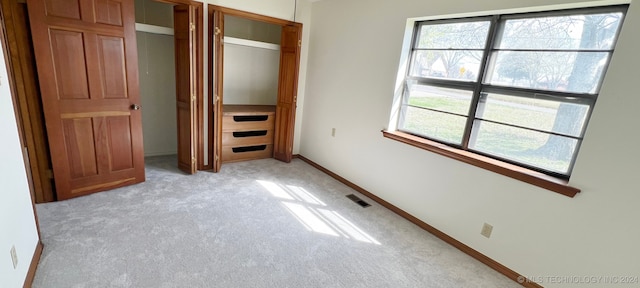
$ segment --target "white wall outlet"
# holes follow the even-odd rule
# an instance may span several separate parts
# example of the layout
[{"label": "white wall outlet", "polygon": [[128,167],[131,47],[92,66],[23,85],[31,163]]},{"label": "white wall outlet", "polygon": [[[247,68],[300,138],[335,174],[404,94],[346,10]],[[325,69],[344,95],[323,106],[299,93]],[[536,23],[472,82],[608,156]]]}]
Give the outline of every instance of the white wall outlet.
[{"label": "white wall outlet", "polygon": [[490,238],[492,232],[493,226],[487,223],[484,223],[484,224],[481,231],[481,235],[485,236],[486,238]]},{"label": "white wall outlet", "polygon": [[336,128],[332,128],[331,135],[333,137],[335,137]]},{"label": "white wall outlet", "polygon": [[18,265],[18,258],[16,250],[15,245],[13,245],[10,251],[10,253],[14,269],[16,269]]}]

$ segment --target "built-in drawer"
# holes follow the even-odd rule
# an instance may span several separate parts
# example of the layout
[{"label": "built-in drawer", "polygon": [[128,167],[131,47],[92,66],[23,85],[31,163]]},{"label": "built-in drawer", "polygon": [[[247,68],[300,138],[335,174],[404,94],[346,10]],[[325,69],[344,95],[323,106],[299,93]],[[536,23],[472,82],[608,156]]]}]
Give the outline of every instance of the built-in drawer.
[{"label": "built-in drawer", "polygon": [[222,146],[222,162],[231,162],[247,160],[254,159],[271,158],[273,155],[273,144],[265,144],[261,145],[241,146],[238,147],[230,146]]},{"label": "built-in drawer", "polygon": [[259,115],[224,115],[223,118],[222,128],[223,132],[242,131],[264,130],[268,130],[273,129],[274,125],[274,113],[266,114],[267,113]]},{"label": "built-in drawer", "polygon": [[273,130],[251,130],[249,131],[230,131],[222,133],[222,146],[247,146],[267,144],[273,144]]},{"label": "built-in drawer", "polygon": [[263,105],[223,105],[222,134],[222,151],[221,158],[222,162],[232,162],[273,157],[274,121],[275,115],[275,106]]}]

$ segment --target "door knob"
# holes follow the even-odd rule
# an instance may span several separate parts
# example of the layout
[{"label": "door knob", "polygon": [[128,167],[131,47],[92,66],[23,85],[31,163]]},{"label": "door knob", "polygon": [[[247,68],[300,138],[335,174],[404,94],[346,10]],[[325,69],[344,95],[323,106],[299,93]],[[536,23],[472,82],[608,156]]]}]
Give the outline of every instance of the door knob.
[{"label": "door knob", "polygon": [[137,104],[132,104],[131,107],[132,110],[140,110],[141,108],[141,106]]}]

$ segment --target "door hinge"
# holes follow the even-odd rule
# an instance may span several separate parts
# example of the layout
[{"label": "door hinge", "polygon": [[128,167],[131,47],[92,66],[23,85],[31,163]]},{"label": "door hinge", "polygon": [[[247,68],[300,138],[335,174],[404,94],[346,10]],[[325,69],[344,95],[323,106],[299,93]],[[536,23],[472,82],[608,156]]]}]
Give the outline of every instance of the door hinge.
[{"label": "door hinge", "polygon": [[191,161],[192,159],[192,165],[195,165],[196,163],[196,158],[194,157],[192,157]]},{"label": "door hinge", "polygon": [[216,153],[215,158],[216,163],[218,160],[219,162],[219,157]]},{"label": "door hinge", "polygon": [[190,31],[195,31],[196,27],[197,26],[193,23],[190,23]]},{"label": "door hinge", "polygon": [[52,170],[51,169],[47,169],[46,172],[46,177],[48,177],[50,179],[54,179],[54,175]]},{"label": "door hinge", "polygon": [[303,40],[299,40],[298,43],[298,47],[301,47],[302,41]]},{"label": "door hinge", "polygon": [[196,98],[196,96],[197,95],[193,94],[191,96],[191,101],[194,102],[195,102]]},{"label": "door hinge", "polygon": [[215,27],[214,30],[214,36],[216,36],[220,34],[221,33],[221,29],[219,27]]},{"label": "door hinge", "polygon": [[220,97],[217,95],[215,95],[215,100],[214,98],[215,103],[218,103],[220,101]]}]

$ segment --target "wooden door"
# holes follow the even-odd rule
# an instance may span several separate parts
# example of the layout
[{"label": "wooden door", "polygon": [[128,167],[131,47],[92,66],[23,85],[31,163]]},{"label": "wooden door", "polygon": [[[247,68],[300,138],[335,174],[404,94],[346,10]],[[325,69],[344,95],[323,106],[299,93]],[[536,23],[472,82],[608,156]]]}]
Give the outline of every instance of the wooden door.
[{"label": "wooden door", "polygon": [[281,49],[279,75],[279,83],[275,121],[274,150],[274,158],[289,163],[292,158],[293,141],[297,95],[297,84],[300,54],[302,24],[296,23],[295,24],[283,26],[281,40]]},{"label": "wooden door", "polygon": [[179,169],[189,174],[195,174],[197,169],[196,160],[196,144],[197,140],[196,127],[196,65],[195,61],[196,51],[196,28],[195,24],[196,10],[195,6],[183,5],[176,5],[174,8],[174,28],[175,50],[176,84],[177,120],[177,132],[178,165]]},{"label": "wooden door", "polygon": [[214,92],[211,100],[213,104],[212,110],[213,124],[213,129],[210,129],[210,134],[212,131],[213,139],[212,143],[213,149],[213,172],[219,172],[221,165],[222,139],[222,108],[223,86],[223,61],[224,57],[223,40],[224,22],[223,13],[215,10],[210,5],[210,15],[212,19],[210,29],[210,35],[213,34],[210,44],[214,47],[213,51],[213,55],[209,55],[210,59],[213,59],[213,66],[212,70],[213,74],[213,87],[209,88]]},{"label": "wooden door", "polygon": [[43,105],[58,199],[65,199],[145,181],[141,117],[139,102],[137,58],[133,1],[123,0],[27,0]]}]

